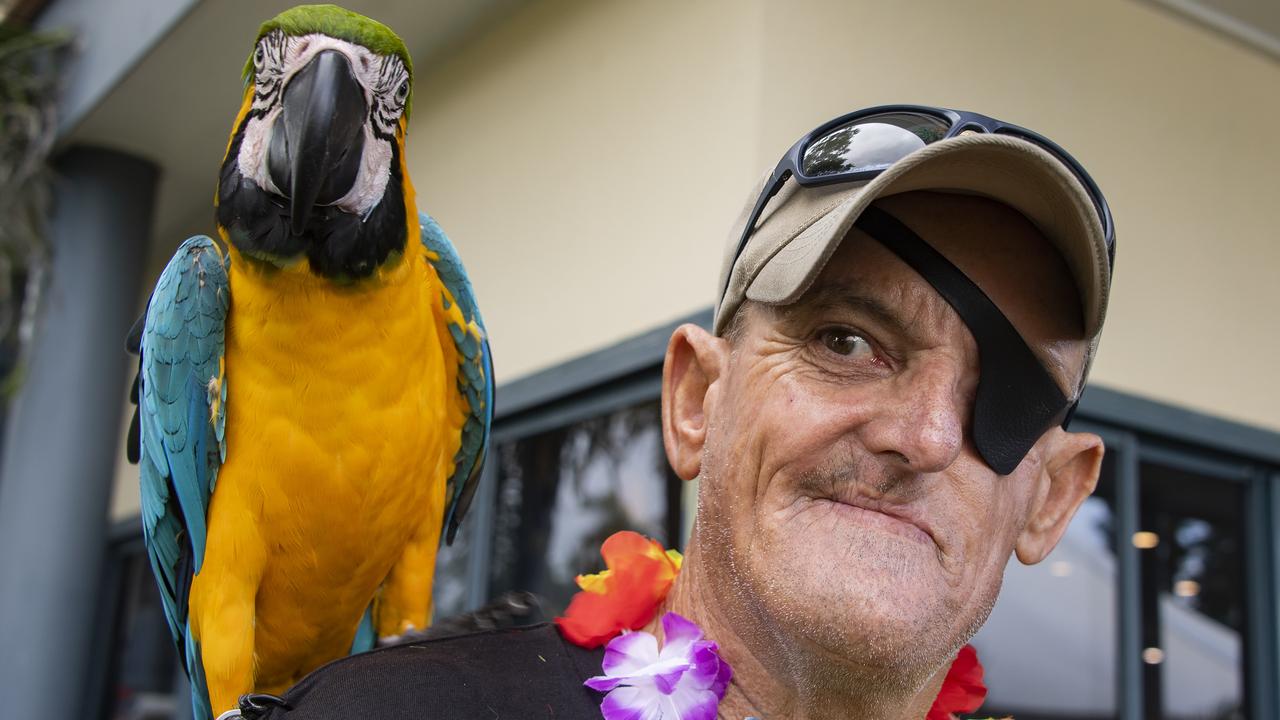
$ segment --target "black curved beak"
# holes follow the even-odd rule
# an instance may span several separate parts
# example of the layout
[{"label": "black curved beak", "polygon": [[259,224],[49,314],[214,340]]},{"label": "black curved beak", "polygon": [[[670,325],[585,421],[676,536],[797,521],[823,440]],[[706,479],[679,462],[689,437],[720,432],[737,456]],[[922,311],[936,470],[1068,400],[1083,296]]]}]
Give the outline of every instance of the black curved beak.
[{"label": "black curved beak", "polygon": [[326,50],[319,53],[290,79],[284,90],[282,112],[273,129],[269,145],[268,170],[273,181],[289,198],[291,230],[294,235],[302,235],[315,205],[329,205],[343,197],[354,185],[360,167],[364,142],[363,126],[368,113],[364,92],[344,54],[335,50]]}]

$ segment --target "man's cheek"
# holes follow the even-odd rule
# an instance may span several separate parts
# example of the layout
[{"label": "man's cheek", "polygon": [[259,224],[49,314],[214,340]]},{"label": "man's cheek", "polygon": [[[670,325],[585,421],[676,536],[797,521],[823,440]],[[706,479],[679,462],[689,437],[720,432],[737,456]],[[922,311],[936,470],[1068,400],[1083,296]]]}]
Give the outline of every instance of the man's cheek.
[{"label": "man's cheek", "polygon": [[931,506],[939,508],[943,518],[939,558],[950,585],[959,586],[971,584],[978,575],[987,574],[990,563],[999,562],[1002,552],[1006,556],[1011,547],[1009,517],[1015,508],[1007,506],[1006,499],[983,493],[966,492],[961,491],[931,498]]},{"label": "man's cheek", "polygon": [[992,503],[984,511],[971,515],[965,544],[966,548],[964,560],[967,578],[966,584],[987,588],[994,585],[998,587],[1013,550],[1018,533],[1023,524],[1022,509],[1017,503],[1010,502],[1011,498],[992,498]]},{"label": "man's cheek", "polygon": [[833,400],[833,396],[813,392],[811,388],[790,381],[792,377],[767,390],[753,415],[753,424],[759,433],[764,453],[762,457],[762,472],[769,476],[783,469],[792,474],[803,471],[806,464],[816,466],[820,464],[819,459],[830,455],[833,448],[853,432],[855,424],[843,421],[842,414],[848,409]]}]

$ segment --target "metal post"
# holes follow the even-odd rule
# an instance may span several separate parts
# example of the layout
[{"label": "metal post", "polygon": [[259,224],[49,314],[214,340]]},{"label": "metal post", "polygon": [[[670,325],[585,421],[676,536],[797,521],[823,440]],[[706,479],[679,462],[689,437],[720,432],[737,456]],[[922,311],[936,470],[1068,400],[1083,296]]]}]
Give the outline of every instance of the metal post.
[{"label": "metal post", "polygon": [[1245,702],[1250,717],[1263,718],[1278,717],[1276,676],[1279,676],[1275,624],[1278,611],[1277,591],[1280,575],[1275,572],[1276,562],[1274,542],[1277,531],[1277,518],[1271,510],[1275,502],[1273,480],[1266,472],[1259,468],[1253,471],[1248,488],[1245,524],[1246,546],[1246,583],[1247,630],[1249,637],[1244,643],[1249,653],[1247,663],[1249,696]]},{"label": "metal post", "polygon": [[494,442],[490,444],[490,454],[484,467],[478,488],[467,521],[471,526],[464,531],[469,532],[468,589],[465,611],[481,607],[492,599],[489,595],[489,580],[492,558],[495,506],[500,475],[498,469],[500,462],[498,443]]},{"label": "metal post", "polygon": [[1120,720],[1142,720],[1145,716],[1145,699],[1143,695],[1142,632],[1142,612],[1141,561],[1138,550],[1133,543],[1133,536],[1139,529],[1139,514],[1140,498],[1138,450],[1136,438],[1131,434],[1125,433],[1119,437],[1120,442],[1113,448],[1116,453],[1116,523],[1119,591],[1117,595],[1119,627],[1117,688],[1118,712]]},{"label": "metal post", "polygon": [[54,259],[29,363],[12,406],[0,469],[0,690],[4,717],[59,720],[83,717],[99,698],[83,698],[92,643],[112,477],[116,461],[127,359],[122,341],[134,317],[157,177],[156,167],[138,158],[103,149],[73,148],[61,156],[56,167],[59,177],[52,226]]}]

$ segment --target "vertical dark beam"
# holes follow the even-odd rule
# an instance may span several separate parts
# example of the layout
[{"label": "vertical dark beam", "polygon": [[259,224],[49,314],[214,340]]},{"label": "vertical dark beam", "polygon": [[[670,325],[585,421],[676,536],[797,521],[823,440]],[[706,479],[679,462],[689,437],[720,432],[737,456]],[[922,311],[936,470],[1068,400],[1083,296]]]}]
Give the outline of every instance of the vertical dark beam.
[{"label": "vertical dark beam", "polygon": [[0,663],[0,691],[5,717],[61,719],[82,718],[106,533],[110,488],[117,456],[123,380],[129,362],[123,350],[123,338],[134,317],[157,177],[156,167],[138,158],[99,149],[75,148],[62,155],[57,164],[59,178],[52,227],[54,261],[31,357],[12,407],[0,472]]},{"label": "vertical dark beam", "polygon": [[1249,654],[1247,662],[1248,717],[1275,718],[1280,712],[1277,677],[1280,673],[1277,655],[1277,586],[1280,580],[1277,570],[1276,544],[1277,538],[1277,517],[1274,513],[1275,497],[1275,479],[1259,468],[1250,481],[1246,497],[1246,590],[1247,632],[1249,636],[1244,643]]},{"label": "vertical dark beam", "polygon": [[470,533],[470,549],[468,559],[468,597],[465,609],[469,610],[483,606],[489,599],[489,580],[492,557],[495,506],[499,479],[499,448],[497,442],[492,442],[473,504],[465,523],[471,526],[464,531]]},{"label": "vertical dark beam", "polygon": [[89,653],[89,669],[81,686],[84,698],[82,716],[87,718],[108,717],[109,684],[116,672],[114,646],[119,633],[124,631],[119,622],[122,603],[121,589],[127,578],[124,553],[109,543],[103,548],[104,556],[103,565],[99,574],[99,591],[95,619],[95,630]]},{"label": "vertical dark beam", "polygon": [[1140,494],[1138,444],[1135,436],[1129,433],[1118,434],[1114,450],[1116,454],[1116,536],[1119,575],[1118,610],[1118,648],[1117,698],[1120,720],[1142,720],[1144,716],[1144,700],[1142,690],[1144,671],[1142,660],[1141,565],[1139,550],[1133,545],[1133,536],[1139,529]]},{"label": "vertical dark beam", "polygon": [[191,699],[191,689],[187,675],[180,665],[175,665],[175,675],[173,695],[175,703],[175,708],[172,720],[194,720],[194,711]]},{"label": "vertical dark beam", "polygon": [[1272,621],[1272,633],[1269,639],[1263,641],[1271,644],[1273,664],[1271,668],[1274,674],[1264,680],[1271,688],[1273,705],[1272,709],[1280,715],[1280,681],[1275,680],[1280,674],[1280,472],[1272,472],[1267,479],[1269,490],[1270,539],[1271,561],[1269,572],[1272,581],[1271,588],[1270,608]]}]

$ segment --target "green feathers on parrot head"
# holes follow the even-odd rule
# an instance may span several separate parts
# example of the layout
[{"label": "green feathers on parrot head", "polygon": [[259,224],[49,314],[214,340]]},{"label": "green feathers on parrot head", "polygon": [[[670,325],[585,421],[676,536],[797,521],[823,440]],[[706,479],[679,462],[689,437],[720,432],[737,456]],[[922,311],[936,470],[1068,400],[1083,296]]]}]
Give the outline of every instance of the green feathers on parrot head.
[{"label": "green feathers on parrot head", "polygon": [[410,216],[416,218],[416,209],[410,206],[403,168],[404,125],[412,94],[412,64],[405,43],[385,25],[334,5],[302,5],[283,12],[262,25],[244,69],[247,105],[233,133],[219,178],[216,219],[232,244],[248,256],[281,266],[306,259],[314,273],[343,282],[368,277],[384,263],[399,257],[407,239]]},{"label": "green feathers on parrot head", "polygon": [[405,103],[405,116],[409,115],[412,95],[412,61],[405,44],[389,27],[377,21],[332,4],[297,5],[262,24],[255,40],[255,48],[246,61],[242,74],[247,85],[254,81],[256,58],[262,39],[276,30],[290,37],[300,37],[311,34],[320,34],[331,38],[343,40],[365,48],[379,56],[399,58],[406,71],[409,84],[409,95]]}]

